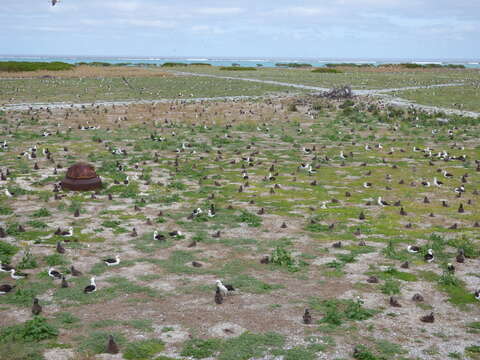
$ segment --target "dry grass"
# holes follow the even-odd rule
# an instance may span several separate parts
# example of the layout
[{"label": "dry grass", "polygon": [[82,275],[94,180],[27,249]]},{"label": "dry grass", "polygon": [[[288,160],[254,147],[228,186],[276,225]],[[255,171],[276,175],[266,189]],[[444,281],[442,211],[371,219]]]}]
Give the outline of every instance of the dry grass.
[{"label": "dry grass", "polygon": [[73,70],[61,71],[48,71],[44,70],[32,72],[20,72],[16,73],[0,72],[0,78],[40,78],[44,77],[67,78],[86,78],[109,77],[143,77],[147,76],[152,77],[174,77],[172,74],[158,69],[134,67],[130,67],[112,66],[106,67],[82,65],[77,67]]}]

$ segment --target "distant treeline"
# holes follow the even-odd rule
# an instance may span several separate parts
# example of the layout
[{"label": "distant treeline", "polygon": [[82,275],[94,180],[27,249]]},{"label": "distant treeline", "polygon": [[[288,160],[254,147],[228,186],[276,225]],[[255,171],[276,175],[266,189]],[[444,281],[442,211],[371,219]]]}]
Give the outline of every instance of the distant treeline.
[{"label": "distant treeline", "polygon": [[445,65],[439,64],[424,64],[408,63],[404,63],[399,65],[409,69],[426,68],[442,68],[461,69],[465,69],[465,66],[460,64],[449,64]]},{"label": "distant treeline", "polygon": [[219,68],[221,69],[219,70],[232,71],[256,71],[257,69],[258,68],[252,67],[232,66],[226,67],[227,66],[223,66]]},{"label": "distant treeline", "polygon": [[370,68],[379,67],[379,68],[386,67],[403,67],[409,69],[419,69],[440,68],[461,69],[465,69],[465,66],[460,64],[449,64],[445,65],[439,64],[422,64],[412,63],[390,64],[381,64],[377,66],[371,64],[341,63],[328,63],[324,65],[329,68],[342,67]]},{"label": "distant treeline", "polygon": [[280,67],[297,68],[312,67],[312,65],[308,63],[276,63],[275,66]]},{"label": "distant treeline", "polygon": [[340,67],[374,67],[374,65],[370,64],[365,64],[347,63],[328,63],[324,65],[329,68]]},{"label": "distant treeline", "polygon": [[313,73],[341,73],[343,72],[339,70],[334,68],[317,68],[311,71]]},{"label": "distant treeline", "polygon": [[69,70],[73,69],[75,67],[74,65],[62,62],[25,62],[9,61],[4,62],[0,62],[0,71],[13,72],[33,71],[44,70],[54,71]]}]

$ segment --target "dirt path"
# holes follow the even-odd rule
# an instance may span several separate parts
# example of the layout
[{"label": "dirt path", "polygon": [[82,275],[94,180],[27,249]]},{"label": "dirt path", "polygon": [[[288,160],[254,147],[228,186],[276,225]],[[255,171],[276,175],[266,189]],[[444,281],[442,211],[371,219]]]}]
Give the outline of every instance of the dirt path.
[{"label": "dirt path", "polygon": [[[271,80],[265,80],[248,78],[234,77],[206,74],[186,72],[180,72],[176,71],[175,74],[177,75],[190,76],[209,77],[221,79],[232,80],[241,80],[245,81],[262,83],[266,84],[283,86],[316,91],[324,92],[331,90],[329,88],[314,86],[299,84],[288,83]],[[426,89],[438,87],[461,86],[465,84],[461,83],[446,83],[448,84],[443,84],[420,86],[415,86],[399,88],[376,89],[360,90],[353,90],[354,95],[370,95],[380,93],[384,93],[400,91],[422,89]]]},{"label": "dirt path", "polygon": [[[233,96],[202,98],[178,99],[139,100],[119,101],[101,101],[90,103],[81,103],[75,104],[63,102],[53,103],[33,103],[7,104],[0,106],[0,110],[7,111],[13,111],[46,108],[77,108],[99,106],[118,106],[136,104],[152,104],[163,103],[186,102],[219,101],[233,101],[250,100],[277,97],[282,95],[268,96]],[[358,90],[353,90],[353,94],[357,96],[380,96],[385,104],[405,108],[414,108],[428,112],[442,112],[448,115],[456,115],[472,117],[476,118],[480,117],[480,113],[476,112],[445,108],[436,106],[424,105],[418,104],[398,97],[394,97],[387,95],[388,93],[408,90],[427,89],[441,87],[462,86],[464,83],[449,83],[443,84],[397,88]],[[207,77],[230,80],[240,80],[289,87],[317,92],[322,92],[329,91],[329,88],[281,82],[277,81],[215,75],[175,71],[174,74],[184,76],[190,76]]]}]

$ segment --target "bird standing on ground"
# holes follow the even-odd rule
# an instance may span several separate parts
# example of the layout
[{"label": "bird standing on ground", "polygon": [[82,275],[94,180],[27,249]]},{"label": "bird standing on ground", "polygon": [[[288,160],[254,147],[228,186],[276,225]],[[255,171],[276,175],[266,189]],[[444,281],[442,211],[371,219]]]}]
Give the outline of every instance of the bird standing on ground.
[{"label": "bird standing on ground", "polygon": [[216,291],[214,299],[216,304],[222,304],[223,302],[223,298],[221,289],[217,286],[216,289]]},{"label": "bird standing on ground", "polygon": [[56,249],[56,251],[60,254],[64,254],[66,251],[64,247],[62,246],[61,242],[57,242]]},{"label": "bird standing on ground", "polygon": [[309,311],[309,309],[305,309],[303,317],[303,323],[306,324],[311,324],[312,322],[312,317]]},{"label": "bird standing on ground", "polygon": [[114,339],[112,335],[109,335],[109,340],[107,346],[106,353],[111,354],[118,354],[119,352],[119,348]]},{"label": "bird standing on ground", "polygon": [[74,268],[73,264],[70,269],[72,277],[73,276],[81,276],[82,274],[82,272]]},{"label": "bird standing on ground", "polygon": [[42,307],[40,306],[38,298],[35,298],[32,307],[32,314],[35,315],[39,315],[42,311]]}]

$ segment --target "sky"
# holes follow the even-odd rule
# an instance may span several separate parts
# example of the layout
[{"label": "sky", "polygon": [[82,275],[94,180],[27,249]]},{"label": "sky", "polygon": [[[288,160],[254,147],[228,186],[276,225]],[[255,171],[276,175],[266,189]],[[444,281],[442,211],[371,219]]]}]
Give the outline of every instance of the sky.
[{"label": "sky", "polygon": [[309,58],[456,59],[480,59],[480,0],[475,0],[287,0],[250,0],[236,1],[222,0],[62,0],[52,8],[50,0],[0,0],[0,55],[56,55],[164,57],[241,57]]}]

